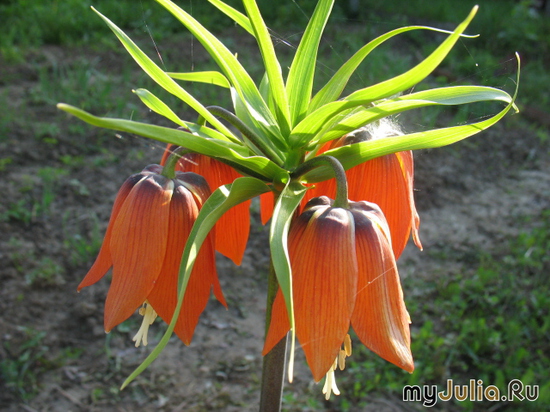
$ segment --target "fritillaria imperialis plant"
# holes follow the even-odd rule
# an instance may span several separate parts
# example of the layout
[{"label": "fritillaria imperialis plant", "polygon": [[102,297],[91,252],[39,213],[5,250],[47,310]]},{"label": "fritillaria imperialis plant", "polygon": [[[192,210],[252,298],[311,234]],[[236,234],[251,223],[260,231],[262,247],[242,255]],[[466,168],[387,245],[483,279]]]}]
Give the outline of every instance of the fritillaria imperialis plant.
[{"label": "fritillaria imperialis plant", "polygon": [[[245,249],[250,224],[248,210],[251,199],[260,195],[263,222],[270,220],[269,244],[272,262],[268,294],[261,410],[279,410],[287,336],[290,331],[289,376],[292,380],[295,337],[301,343],[315,382],[325,377],[324,394],[338,393],[333,373],[351,354],[350,325],[360,342],[385,359],[411,373],[414,368],[410,347],[409,316],[405,307],[396,262],[411,234],[419,247],[418,220],[413,197],[413,149],[442,147],[473,135],[495,124],[514,106],[514,97],[499,89],[477,86],[453,86],[408,93],[437,67],[464,32],[477,11],[476,7],[428,57],[405,73],[343,96],[343,92],[355,70],[376,47],[397,35],[416,30],[440,31],[423,25],[395,29],[362,46],[319,90],[313,90],[318,46],[335,0],[319,0],[286,74],[280,66],[269,31],[254,0],[243,0],[245,15],[219,0],[208,0],[257,40],[266,73],[257,85],[236,57],[236,50],[229,49],[185,11],[169,0],[157,0],[199,40],[219,67],[219,71],[176,73],[163,71],[115,24],[97,11],[138,64],[159,85],[198,113],[196,122],[181,119],[173,109],[145,88],[134,91],[147,107],[175,123],[174,129],[129,120],[98,117],[63,103],[57,107],[93,125],[141,136],[169,144],[161,165],[152,165],[127,180],[118,193],[100,255],[78,288],[92,285],[112,267],[113,276],[105,307],[105,331],[109,331],[139,308],[145,320],[134,340],[147,343],[147,328],[158,314],[169,326],[155,349],[122,386],[126,385],[161,353],[173,331],[188,345],[211,290],[225,306],[214,263],[214,248],[239,264]],[[394,114],[427,106],[462,105],[485,101],[503,102],[503,110],[476,123],[405,134],[394,129],[389,133],[377,127]],[[209,83],[230,93],[233,108],[206,107],[177,81]]]}]

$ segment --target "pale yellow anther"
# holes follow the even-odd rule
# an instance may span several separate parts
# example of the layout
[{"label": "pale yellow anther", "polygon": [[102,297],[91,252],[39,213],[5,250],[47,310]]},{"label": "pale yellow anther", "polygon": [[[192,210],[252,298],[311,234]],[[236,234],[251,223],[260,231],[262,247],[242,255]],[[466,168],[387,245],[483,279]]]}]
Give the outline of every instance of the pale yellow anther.
[{"label": "pale yellow anther", "polygon": [[153,323],[157,316],[157,314],[149,303],[145,302],[139,310],[139,314],[143,316],[142,323],[138,331],[132,340],[135,342],[135,346],[139,347],[141,343],[146,347],[148,343],[147,339],[149,326]]},{"label": "pale yellow anther", "polygon": [[340,350],[339,352],[338,359],[338,366],[340,370],[344,370],[345,368],[345,363],[346,353],[344,350]]},{"label": "pale yellow anther", "polygon": [[347,334],[344,340],[344,349],[347,357],[351,356],[352,352],[352,345],[351,338],[349,334]]}]

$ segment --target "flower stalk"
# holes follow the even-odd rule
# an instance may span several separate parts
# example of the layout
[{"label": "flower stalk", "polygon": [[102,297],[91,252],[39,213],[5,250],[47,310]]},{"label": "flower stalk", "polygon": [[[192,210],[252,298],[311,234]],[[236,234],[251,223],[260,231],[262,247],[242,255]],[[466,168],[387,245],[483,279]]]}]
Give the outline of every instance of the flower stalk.
[{"label": "flower stalk", "polygon": [[166,161],[161,172],[162,175],[168,179],[174,179],[176,176],[176,167],[180,159],[186,154],[192,152],[183,147],[177,147],[172,149],[170,155],[168,156]]},{"label": "flower stalk", "polygon": [[297,179],[311,171],[319,167],[326,166],[330,167],[332,169],[336,183],[336,194],[333,206],[346,209],[349,208],[348,195],[348,184],[346,174],[342,164],[335,158],[331,156],[323,155],[313,158],[300,165],[291,175],[292,178]]}]

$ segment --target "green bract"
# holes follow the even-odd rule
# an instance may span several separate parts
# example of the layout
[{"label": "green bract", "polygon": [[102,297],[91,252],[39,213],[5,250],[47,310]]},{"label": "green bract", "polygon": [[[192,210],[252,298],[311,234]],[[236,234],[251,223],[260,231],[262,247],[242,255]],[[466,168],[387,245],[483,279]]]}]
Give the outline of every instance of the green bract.
[{"label": "green bract", "polygon": [[[243,0],[246,16],[219,0],[208,0],[257,40],[265,68],[265,76],[260,85],[256,84],[234,54],[188,13],[169,0],[156,0],[174,15],[202,44],[219,67],[219,72],[170,73],[160,68],[121,30],[107,18],[96,11],[112,30],[133,58],[156,83],[194,109],[200,115],[196,122],[182,120],[168,106],[152,93],[144,89],[135,90],[135,94],[152,110],[185,128],[188,132],[121,119],[101,118],[65,104],[58,104],[59,108],[93,125],[135,134],[166,143],[174,144],[227,163],[246,176],[216,190],[203,207],[187,243],[181,264],[179,300],[180,306],[196,253],[207,234],[222,214],[232,206],[271,190],[275,192],[277,199],[271,223],[270,247],[279,285],[285,297],[291,326],[294,322],[291,288],[292,280],[286,240],[290,221],[306,190],[304,183],[321,181],[334,177],[330,168],[320,167],[311,171],[297,181],[291,179],[292,171],[316,152],[319,147],[373,121],[405,111],[427,106],[460,105],[484,101],[500,101],[505,106],[500,112],[485,120],[476,123],[368,141],[334,149],[324,153],[335,157],[347,169],[376,157],[399,151],[445,146],[473,135],[493,125],[515,106],[515,97],[495,88],[476,86],[443,87],[409,94],[402,94],[426,78],[441,62],[460,38],[478,10],[476,6],[463,22],[423,61],[405,73],[377,84],[367,86],[344,97],[342,93],[350,77],[372,50],[392,37],[413,30],[440,30],[423,26],[410,26],[391,31],[366,44],[349,59],[320,90],[314,93],[313,86],[319,43],[335,0],[319,0],[298,47],[285,80],[270,35],[254,0]],[[229,90],[233,103],[233,113],[238,118],[243,137],[226,127],[215,114],[197,100],[175,80],[208,83]],[[131,380],[152,361],[166,344],[175,323],[175,318],[158,346],[125,384]]]}]

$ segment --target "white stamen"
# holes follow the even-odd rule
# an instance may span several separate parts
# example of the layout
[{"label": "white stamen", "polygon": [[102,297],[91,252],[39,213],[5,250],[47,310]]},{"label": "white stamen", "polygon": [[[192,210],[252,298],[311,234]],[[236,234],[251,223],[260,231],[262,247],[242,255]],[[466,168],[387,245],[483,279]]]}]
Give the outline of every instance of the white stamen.
[{"label": "white stamen", "polygon": [[350,356],[352,352],[351,341],[349,334],[348,333],[344,339],[343,346],[344,348],[340,350],[334,362],[329,370],[326,375],[324,386],[322,392],[325,396],[325,400],[329,400],[332,392],[336,395],[340,395],[340,392],[336,384],[336,381],[334,371],[338,368],[342,371],[345,367],[345,358]]},{"label": "white stamen", "polygon": [[336,384],[335,376],[334,371],[337,365],[337,358],[334,363],[326,374],[325,383],[323,388],[322,393],[325,394],[325,399],[329,401],[332,391],[336,395],[340,395],[340,392]]},{"label": "white stamen", "polygon": [[139,347],[141,343],[145,346],[149,345],[147,339],[149,326],[153,323],[157,316],[157,314],[151,305],[146,301],[139,310],[139,314],[143,316],[142,323],[138,331],[132,340],[135,342],[135,347]]}]

